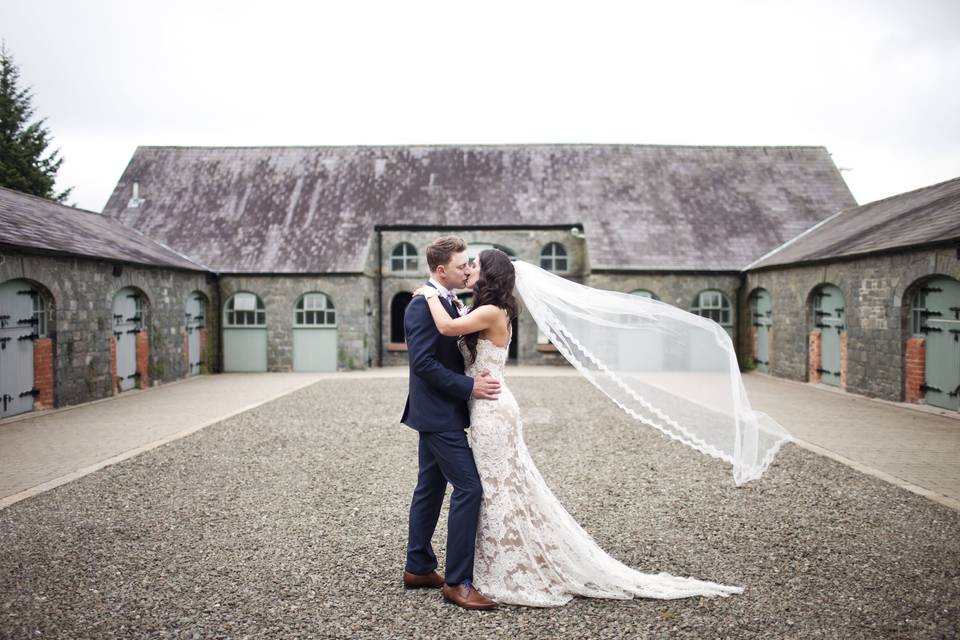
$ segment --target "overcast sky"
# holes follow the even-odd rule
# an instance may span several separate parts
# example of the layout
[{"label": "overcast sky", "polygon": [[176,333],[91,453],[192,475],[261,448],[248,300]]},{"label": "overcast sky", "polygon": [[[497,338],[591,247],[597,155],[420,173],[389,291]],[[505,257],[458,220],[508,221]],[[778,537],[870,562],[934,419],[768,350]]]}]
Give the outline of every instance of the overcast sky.
[{"label": "overcast sky", "polygon": [[960,176],[960,0],[743,2],[693,1],[471,2],[261,1],[0,0],[0,35],[19,64],[23,83],[33,87],[36,112],[45,118],[65,159],[58,186],[75,186],[71,202],[100,212],[137,145],[336,145],[375,144],[618,143],[714,145],[817,145],[829,149],[858,201],[862,203]]}]

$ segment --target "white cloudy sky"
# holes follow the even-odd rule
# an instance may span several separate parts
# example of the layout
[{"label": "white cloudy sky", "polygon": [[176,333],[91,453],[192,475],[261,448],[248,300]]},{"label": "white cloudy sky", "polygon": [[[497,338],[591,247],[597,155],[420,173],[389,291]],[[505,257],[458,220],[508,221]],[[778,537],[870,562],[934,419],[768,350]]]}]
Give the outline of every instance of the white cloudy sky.
[{"label": "white cloudy sky", "polygon": [[649,2],[487,0],[483,2],[258,1],[0,0],[0,36],[21,66],[22,80],[33,87],[37,112],[45,117],[65,157],[59,186],[75,186],[72,202],[99,212],[137,145],[308,145],[490,143],[639,143],[717,145],[821,145],[829,148],[859,203],[960,176],[960,4],[957,0],[750,2],[693,1]]}]

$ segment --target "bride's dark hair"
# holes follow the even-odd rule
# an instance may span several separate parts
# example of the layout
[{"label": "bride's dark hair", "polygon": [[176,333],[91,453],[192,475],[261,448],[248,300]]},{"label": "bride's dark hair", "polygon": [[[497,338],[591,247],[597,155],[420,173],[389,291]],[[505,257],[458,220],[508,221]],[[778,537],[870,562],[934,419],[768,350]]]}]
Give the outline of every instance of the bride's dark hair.
[{"label": "bride's dark hair", "polygon": [[[472,307],[476,309],[485,304],[491,304],[505,310],[511,321],[519,315],[520,307],[514,293],[516,276],[514,267],[509,257],[502,251],[498,249],[486,249],[479,254],[481,273],[473,288],[474,296]],[[469,351],[471,364],[476,360],[477,343],[479,338],[479,331],[463,337]]]}]

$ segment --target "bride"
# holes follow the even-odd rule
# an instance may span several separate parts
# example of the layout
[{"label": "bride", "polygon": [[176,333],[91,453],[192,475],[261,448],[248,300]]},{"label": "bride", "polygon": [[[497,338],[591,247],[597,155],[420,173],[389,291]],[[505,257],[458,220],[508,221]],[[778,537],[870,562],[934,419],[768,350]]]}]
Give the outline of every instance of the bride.
[{"label": "bride", "polygon": [[[690,339],[690,334],[681,335],[670,321],[669,305],[628,297],[608,309],[590,297],[616,295],[569,282],[526,263],[514,263],[499,249],[481,251],[467,284],[475,293],[472,312],[453,319],[441,304],[435,288],[426,285],[413,292],[426,298],[437,329],[445,336],[463,336],[459,344],[470,377],[487,370],[502,386],[497,400],[470,399],[469,441],[483,490],[475,548],[474,584],[482,593],[501,603],[543,607],[564,605],[575,596],[621,599],[636,597],[668,599],[698,596],[726,596],[743,592],[741,588],[662,573],[650,574],[634,570],[608,555],[568,513],[544,481],[526,448],[518,404],[503,377],[511,335],[510,323],[520,310],[513,293],[515,285],[540,327],[575,366],[631,415],[700,450],[735,463],[744,461],[743,437],[734,445],[736,456],[725,454],[718,444],[717,420],[708,417],[717,412],[692,394],[674,394],[669,381],[656,376],[668,367],[604,365],[611,360],[601,352],[619,328],[626,331],[635,355],[638,347],[649,360],[669,363],[679,341]],[[766,442],[752,433],[750,455],[763,454],[761,464],[740,464],[738,482],[756,476],[773,456]],[[759,415],[748,407],[736,416],[737,432],[745,420],[755,425]],[[591,333],[576,324],[588,315],[605,327]],[[644,329],[667,340],[667,349],[642,339]],[[680,423],[673,417],[686,418],[694,405],[700,419],[695,426]],[[712,333],[709,319],[683,320]],[[610,350],[623,353],[623,343],[616,340]],[[708,365],[705,372],[695,375],[712,375]],[[566,293],[566,286],[579,288]]]}]

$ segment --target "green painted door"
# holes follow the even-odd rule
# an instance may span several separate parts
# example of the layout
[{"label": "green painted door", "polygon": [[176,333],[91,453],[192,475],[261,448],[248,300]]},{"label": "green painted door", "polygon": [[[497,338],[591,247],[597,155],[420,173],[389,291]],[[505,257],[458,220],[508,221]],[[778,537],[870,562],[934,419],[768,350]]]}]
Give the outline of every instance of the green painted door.
[{"label": "green painted door", "polygon": [[200,293],[191,293],[187,300],[185,314],[185,327],[188,338],[188,375],[192,376],[201,373],[201,331],[205,326],[205,299]]},{"label": "green painted door", "polygon": [[294,328],[293,333],[294,357],[294,371],[301,372],[332,372],[337,370],[337,332],[336,327],[317,327],[313,328]]},{"label": "green painted door", "polygon": [[841,375],[841,355],[840,350],[841,336],[845,331],[845,305],[842,293],[838,287],[831,285],[825,285],[815,295],[814,310],[815,326],[821,330],[821,363],[819,371],[823,383],[839,387]]},{"label": "green painted door", "polygon": [[760,289],[753,298],[752,311],[753,325],[756,329],[757,335],[757,344],[756,353],[754,357],[758,371],[769,373],[769,333],[772,326],[772,303],[770,295],[766,290]]},{"label": "green painted door", "polygon": [[924,301],[921,313],[923,319],[921,330],[926,336],[925,371],[925,399],[928,404],[952,410],[960,410],[960,335],[960,282],[949,278],[939,278],[925,285],[921,291]]},{"label": "green painted door", "polygon": [[263,301],[255,294],[248,292],[238,292],[229,298],[224,306],[223,321],[223,356],[225,372],[267,372],[267,342],[266,311]]},{"label": "green painted door", "polygon": [[112,305],[112,315],[113,334],[116,347],[116,373],[121,391],[125,391],[135,388],[138,375],[136,368],[136,336],[141,331],[142,313],[142,306],[135,290],[131,288],[121,289],[115,296]]},{"label": "green painted door", "polygon": [[267,372],[267,329],[258,327],[234,327],[223,329],[223,336],[224,372]]},{"label": "green painted door", "polygon": [[37,336],[37,320],[35,316],[33,300],[37,293],[25,280],[13,280],[0,285],[0,418],[32,411],[34,396],[33,344]]}]

